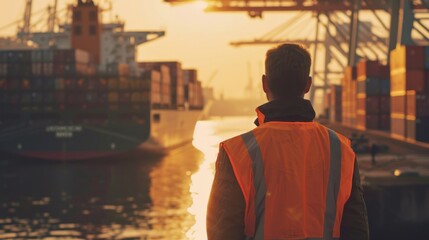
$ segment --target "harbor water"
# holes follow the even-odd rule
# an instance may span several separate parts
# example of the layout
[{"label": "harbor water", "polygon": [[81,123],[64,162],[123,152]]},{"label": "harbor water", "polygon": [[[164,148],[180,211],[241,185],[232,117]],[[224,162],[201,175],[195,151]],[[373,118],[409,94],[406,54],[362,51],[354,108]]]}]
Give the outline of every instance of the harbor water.
[{"label": "harbor water", "polygon": [[[172,150],[165,156],[149,156],[141,152],[135,152],[119,157],[88,161],[66,162],[50,162],[19,159],[9,156],[2,156],[0,162],[0,239],[127,239],[206,240],[206,210],[214,173],[219,144],[223,140],[247,131],[253,128],[254,117],[248,117],[229,117],[200,121],[196,124],[193,142]],[[377,157],[377,166],[372,165],[370,154],[359,154],[358,158],[370,225],[371,239],[428,239],[429,231],[426,227],[429,221],[429,168],[427,152],[416,152],[401,156],[401,148],[391,145],[398,152],[384,153]],[[395,169],[405,172],[404,176],[395,177],[391,171]],[[408,148],[403,152],[411,152]]]},{"label": "harbor water", "polygon": [[9,156],[2,156],[0,162],[0,239],[190,239],[201,240],[206,238],[205,228],[206,208],[214,173],[214,166],[220,141],[252,129],[254,117],[232,117],[197,122],[193,143],[172,150],[168,155],[162,157],[150,156],[138,152],[115,159],[100,159],[96,161],[84,161],[68,163],[49,162],[15,159]]}]

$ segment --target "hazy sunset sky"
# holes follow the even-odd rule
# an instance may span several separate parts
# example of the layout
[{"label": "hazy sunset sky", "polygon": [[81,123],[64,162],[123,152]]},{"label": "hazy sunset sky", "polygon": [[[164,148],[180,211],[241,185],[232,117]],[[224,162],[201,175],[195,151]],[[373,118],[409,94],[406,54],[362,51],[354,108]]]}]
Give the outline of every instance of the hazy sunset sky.
[{"label": "hazy sunset sky", "polygon": [[[219,71],[212,83],[218,95],[222,91],[226,97],[241,97],[244,93],[244,88],[247,84],[249,78],[248,63],[250,63],[251,69],[250,73],[255,85],[260,83],[259,79],[263,69],[264,53],[272,46],[245,46],[237,48],[230,46],[229,42],[235,40],[248,40],[259,37],[287,20],[291,16],[286,13],[265,13],[263,19],[251,19],[245,12],[235,13],[207,13],[203,12],[201,3],[172,6],[160,0],[113,0],[113,12],[103,14],[108,18],[118,15],[120,19],[126,21],[126,30],[166,30],[166,36],[158,40],[141,45],[138,54],[138,59],[150,61],[155,60],[176,60],[182,62],[185,68],[198,68],[200,79],[204,84],[215,71]],[[0,20],[1,26],[18,19],[22,19],[25,1],[21,0],[8,1],[0,0]],[[54,0],[33,0],[33,13],[44,8]],[[1,35],[10,35],[16,33],[16,27],[0,31]],[[61,10],[70,0],[59,0]]]}]

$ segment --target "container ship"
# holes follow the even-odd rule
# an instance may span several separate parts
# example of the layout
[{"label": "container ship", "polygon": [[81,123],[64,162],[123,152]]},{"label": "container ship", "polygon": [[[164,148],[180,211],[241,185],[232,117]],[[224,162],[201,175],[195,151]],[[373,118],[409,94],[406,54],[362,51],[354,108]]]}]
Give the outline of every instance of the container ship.
[{"label": "container ship", "polygon": [[164,32],[125,32],[123,22],[101,23],[101,9],[91,0],[78,0],[71,8],[71,22],[61,26],[59,32],[48,32],[32,33],[29,37],[36,47],[24,49],[0,49],[0,151],[28,157],[53,160],[75,160],[105,157],[140,148],[146,151],[164,152],[168,149],[192,141],[194,127],[204,106],[201,84],[194,69],[182,69],[181,63],[176,61],[164,62],[136,62],[136,47],[140,44],[164,35]]}]

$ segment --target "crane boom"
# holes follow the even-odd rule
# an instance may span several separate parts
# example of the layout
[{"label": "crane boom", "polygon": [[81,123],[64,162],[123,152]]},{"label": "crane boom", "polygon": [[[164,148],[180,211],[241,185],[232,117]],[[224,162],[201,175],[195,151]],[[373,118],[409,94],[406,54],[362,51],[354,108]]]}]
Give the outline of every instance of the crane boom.
[{"label": "crane boom", "polygon": [[32,0],[26,0],[25,8],[24,12],[23,21],[23,25],[20,31],[22,34],[22,39],[25,40],[27,39],[29,34],[30,34],[31,29],[31,24],[32,6]]},{"label": "crane boom", "polygon": [[54,32],[55,28],[56,20],[57,16],[57,12],[58,0],[54,0],[54,4],[52,8],[50,8],[49,16],[48,21],[48,32]]}]

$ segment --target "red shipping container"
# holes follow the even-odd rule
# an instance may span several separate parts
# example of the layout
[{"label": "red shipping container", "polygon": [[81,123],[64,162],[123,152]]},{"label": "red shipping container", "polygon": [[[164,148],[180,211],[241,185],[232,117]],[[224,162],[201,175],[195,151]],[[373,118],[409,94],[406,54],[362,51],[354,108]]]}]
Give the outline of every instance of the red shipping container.
[{"label": "red shipping container", "polygon": [[379,96],[380,100],[379,106],[380,110],[380,113],[383,114],[390,114],[391,109],[390,104],[390,96]]},{"label": "red shipping container", "polygon": [[390,129],[390,114],[383,114],[379,115],[379,130],[389,131]]},{"label": "red shipping container", "polygon": [[366,99],[366,111],[365,111],[367,115],[374,114],[378,114],[380,111],[380,101],[379,96],[367,96]]},{"label": "red shipping container", "polygon": [[357,74],[357,78],[359,79],[361,78],[365,79],[369,77],[380,77],[381,70],[380,72],[381,64],[377,61],[363,60],[358,63],[356,68]]},{"label": "red shipping container", "polygon": [[381,65],[379,69],[380,73],[379,75],[380,79],[384,80],[385,79],[390,79],[390,65]]},{"label": "red shipping container", "polygon": [[53,74],[56,75],[64,75],[65,68],[64,64],[58,63],[54,63],[53,68]]},{"label": "red shipping container", "polygon": [[366,129],[378,129],[379,127],[379,115],[377,114],[368,114],[365,116],[366,124]]}]

